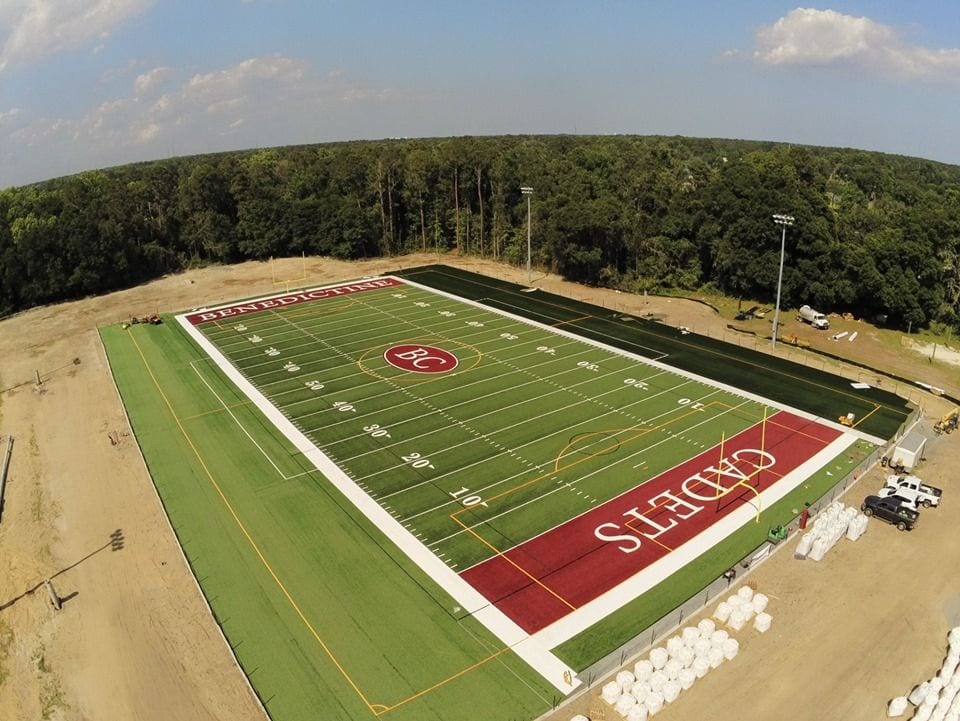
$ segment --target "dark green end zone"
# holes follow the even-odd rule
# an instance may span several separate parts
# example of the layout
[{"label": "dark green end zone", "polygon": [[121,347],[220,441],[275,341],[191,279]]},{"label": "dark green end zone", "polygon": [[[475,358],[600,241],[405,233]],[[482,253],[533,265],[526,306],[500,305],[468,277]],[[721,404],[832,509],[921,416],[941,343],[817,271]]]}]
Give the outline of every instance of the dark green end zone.
[{"label": "dark green end zone", "polygon": [[425,285],[544,323],[564,322],[564,329],[645,357],[664,360],[668,365],[832,420],[853,411],[858,420],[857,429],[882,438],[892,437],[911,412],[908,402],[891,392],[876,388],[857,390],[852,388],[849,380],[784,359],[695,334],[682,335],[676,328],[633,316],[630,322],[624,322],[623,314],[539,290],[524,293],[525,287],[446,266],[435,265],[402,270],[394,274]]}]

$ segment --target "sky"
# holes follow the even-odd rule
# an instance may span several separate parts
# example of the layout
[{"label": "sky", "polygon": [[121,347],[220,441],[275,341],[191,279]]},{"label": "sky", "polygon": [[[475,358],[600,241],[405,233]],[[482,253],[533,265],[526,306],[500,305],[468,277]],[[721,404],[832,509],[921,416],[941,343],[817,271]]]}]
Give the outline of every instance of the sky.
[{"label": "sky", "polygon": [[807,8],[774,0],[527,0],[472,2],[449,0],[0,0],[0,188],[136,161],[227,150],[357,139],[515,134],[651,134],[752,139],[875,150],[960,164],[960,8],[943,0],[854,0]]}]

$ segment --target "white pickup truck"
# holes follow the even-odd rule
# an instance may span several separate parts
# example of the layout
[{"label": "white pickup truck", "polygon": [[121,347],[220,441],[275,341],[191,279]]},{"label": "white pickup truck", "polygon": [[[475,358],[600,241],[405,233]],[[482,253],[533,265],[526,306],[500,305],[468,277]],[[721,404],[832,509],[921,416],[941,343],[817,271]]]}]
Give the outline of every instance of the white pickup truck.
[{"label": "white pickup truck", "polygon": [[939,505],[942,497],[942,489],[926,484],[918,477],[911,475],[902,475],[893,474],[888,475],[884,485],[879,494],[884,497],[893,495],[909,500],[914,508],[922,506],[926,508]]}]

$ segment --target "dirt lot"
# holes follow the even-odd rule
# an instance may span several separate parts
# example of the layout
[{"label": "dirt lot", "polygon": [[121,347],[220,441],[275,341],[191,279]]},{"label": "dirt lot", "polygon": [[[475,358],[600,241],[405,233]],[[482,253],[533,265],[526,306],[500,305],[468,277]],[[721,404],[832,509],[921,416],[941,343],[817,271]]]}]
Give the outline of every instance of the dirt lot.
[{"label": "dirt lot", "polygon": [[[210,616],[176,544],[129,431],[95,330],[98,326],[157,311],[177,310],[275,290],[272,277],[300,277],[300,259],[271,265],[257,263],[192,271],[108,296],[34,310],[0,322],[0,434],[16,437],[0,528],[0,721],[23,719],[183,721],[258,719],[263,715]],[[858,543],[843,542],[821,563],[794,561],[788,547],[746,577],[772,598],[773,629],[765,635],[743,631],[740,657],[708,676],[676,704],[660,713],[663,719],[706,718],[875,719],[883,715],[885,701],[935,671],[944,652],[948,627],[960,623],[960,585],[953,570],[960,566],[960,506],[950,503],[958,485],[950,468],[960,434],[937,439],[929,447],[923,476],[947,489],[944,509],[926,512],[917,531],[905,535],[876,521]],[[541,287],[625,311],[651,314],[664,322],[764,348],[768,344],[726,327],[729,322],[704,304],[673,299],[645,298],[570,285],[548,275],[535,281]],[[789,330],[840,355],[892,369],[960,396],[958,368],[902,349],[867,326],[860,326],[856,342],[834,341],[794,322]],[[433,262],[434,256],[411,257],[351,264],[319,259],[307,260],[307,282],[316,284]],[[449,258],[445,262],[522,282],[525,272],[485,262]],[[944,412],[943,401],[915,388],[903,388],[932,415]],[[51,610],[45,577],[65,601],[61,612]],[[853,502],[880,477],[877,470],[853,491]],[[825,363],[782,345],[778,351],[818,365]],[[736,324],[762,335],[769,319]],[[578,701],[587,712],[599,705],[594,691]],[[874,382],[858,369],[845,369],[846,375]],[[570,705],[555,717],[567,719],[578,711]]]}]

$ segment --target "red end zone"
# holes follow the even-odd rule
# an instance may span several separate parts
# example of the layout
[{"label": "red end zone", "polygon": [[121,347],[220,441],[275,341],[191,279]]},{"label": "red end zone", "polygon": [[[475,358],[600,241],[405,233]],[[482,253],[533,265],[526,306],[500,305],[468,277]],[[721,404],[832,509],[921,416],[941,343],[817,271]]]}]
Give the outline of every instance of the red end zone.
[{"label": "red end zone", "polygon": [[198,325],[205,322],[227,318],[232,318],[302,303],[337,297],[365,291],[402,285],[402,281],[392,278],[377,279],[283,294],[270,297],[192,313],[185,316],[191,324]]},{"label": "red end zone", "polygon": [[784,411],[724,442],[722,456],[719,445],[648,481],[617,498],[523,544],[462,572],[461,576],[529,634],[534,633],[609,590],[697,536],[706,529],[746,503],[757,505],[756,494],[772,486],[839,436],[842,432]]}]

